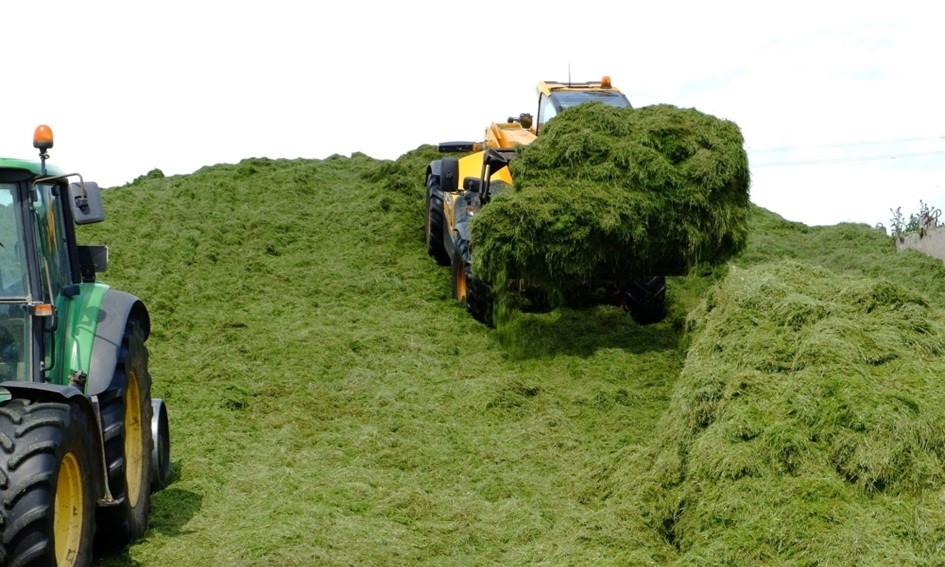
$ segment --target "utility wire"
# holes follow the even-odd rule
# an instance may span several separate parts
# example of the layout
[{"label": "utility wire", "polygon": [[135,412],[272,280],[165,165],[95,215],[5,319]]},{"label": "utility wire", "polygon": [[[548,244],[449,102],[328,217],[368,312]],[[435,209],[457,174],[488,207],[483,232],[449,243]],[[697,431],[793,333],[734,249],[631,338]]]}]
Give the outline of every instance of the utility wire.
[{"label": "utility wire", "polygon": [[783,162],[773,162],[752,164],[752,167],[770,167],[791,166],[824,164],[850,162],[887,160],[933,155],[938,155],[945,154],[945,150],[940,151],[934,151],[875,156],[864,156],[841,158],[837,158]]},{"label": "utility wire", "polygon": [[926,141],[943,140],[945,136],[940,136],[936,137],[908,138],[885,140],[862,141],[854,142],[845,142],[800,146],[790,146],[767,148],[749,150],[750,153],[777,152],[811,149],[819,149],[873,145],[901,143],[922,142]]}]

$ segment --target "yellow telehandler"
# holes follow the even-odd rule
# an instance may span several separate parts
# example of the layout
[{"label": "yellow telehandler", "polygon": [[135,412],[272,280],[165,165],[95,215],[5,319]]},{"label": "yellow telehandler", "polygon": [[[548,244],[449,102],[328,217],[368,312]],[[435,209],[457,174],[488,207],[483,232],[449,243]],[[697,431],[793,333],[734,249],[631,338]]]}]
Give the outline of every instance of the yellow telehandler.
[{"label": "yellow telehandler", "polygon": [[[626,96],[611,83],[610,77],[605,76],[598,82],[574,83],[570,82],[540,81],[537,86],[538,102],[537,115],[525,113],[488,125],[482,142],[450,142],[438,144],[439,152],[466,154],[460,158],[449,156],[432,161],[426,171],[426,212],[425,235],[427,251],[440,265],[452,267],[452,297],[463,302],[472,317],[483,324],[492,325],[493,299],[490,288],[473,273],[470,222],[478,209],[487,205],[494,194],[513,184],[508,165],[516,154],[516,147],[529,144],[539,136],[544,125],[564,109],[587,102],[598,102],[620,108],[632,106]],[[640,324],[654,323],[664,319],[666,311],[666,283],[664,275],[616,281],[616,301]]]}]

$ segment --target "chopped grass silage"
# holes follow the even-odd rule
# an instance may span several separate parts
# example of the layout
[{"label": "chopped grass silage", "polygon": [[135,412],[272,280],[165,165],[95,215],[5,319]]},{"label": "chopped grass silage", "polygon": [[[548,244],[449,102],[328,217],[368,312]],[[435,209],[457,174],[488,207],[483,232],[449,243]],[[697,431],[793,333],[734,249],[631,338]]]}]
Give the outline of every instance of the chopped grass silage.
[{"label": "chopped grass silage", "polygon": [[846,564],[855,556],[857,564],[922,564],[923,557],[942,557],[945,513],[939,502],[945,491],[945,364],[945,327],[941,312],[916,293],[886,280],[844,277],[790,260],[747,269],[732,268],[720,285],[711,291],[690,318],[691,344],[650,458],[656,463],[637,495],[649,511],[652,526],[679,549],[683,565],[812,564]]},{"label": "chopped grass silage", "polygon": [[510,279],[541,287],[555,297],[575,283],[600,278],[621,280],[652,275],[679,275],[697,264],[721,264],[743,249],[747,236],[749,201],[749,170],[741,132],[735,124],[691,109],[682,109],[669,105],[618,109],[595,102],[566,109],[548,123],[537,140],[521,149],[510,165],[515,189],[498,194],[475,218],[471,227],[475,246],[474,269],[502,295]]},{"label": "chopped grass silage", "polygon": [[[899,448],[876,454],[869,445],[886,430],[898,433],[921,420],[905,412],[892,422],[865,411],[853,394],[864,389],[831,372],[834,406],[846,403],[874,429],[835,435],[836,451],[811,464],[804,458],[815,452],[782,415],[753,402],[797,379],[780,349],[735,332],[720,338],[718,361],[707,326],[740,308],[735,278],[713,293],[715,309],[700,308],[685,342],[686,315],[725,274],[771,274],[765,265],[787,254],[810,267],[799,270],[834,282],[823,293],[779,276],[765,279],[804,306],[790,321],[822,321],[823,329],[805,340],[806,355],[832,369],[823,347],[846,337],[855,308],[837,297],[860,297],[861,311],[901,313],[885,296],[899,299],[911,321],[941,325],[935,305],[945,300],[945,267],[918,254],[902,253],[867,226],[811,228],[784,222],[768,211],[753,209],[748,247],[731,262],[671,281],[673,321],[641,328],[614,306],[524,314],[515,321],[516,342],[511,350],[450,298],[450,274],[426,256],[423,239],[423,170],[436,151],[424,146],[391,163],[358,154],[318,160],[248,160],[204,168],[190,176],[146,176],[127,186],[105,191],[107,222],[80,227],[80,241],[110,245],[110,267],[102,279],[142,298],[151,310],[153,334],[148,342],[155,395],[164,396],[171,412],[173,476],[169,487],[155,495],[150,531],[126,553],[97,562],[100,567],[191,565],[196,557],[208,565],[789,565],[874,564],[939,565],[945,556],[941,497],[927,456],[909,460],[909,472],[880,490],[866,482],[913,442],[906,435]],[[865,347],[874,379],[891,372],[874,394],[892,403],[889,384],[907,383],[922,415],[935,409],[922,393],[940,364],[932,334],[911,333],[921,357],[890,359],[884,348]],[[805,449],[788,460],[748,439],[735,456],[717,457],[738,433],[758,430],[759,438]],[[693,414],[713,409],[719,426],[738,414],[744,426],[727,425],[703,439],[687,431]],[[700,401],[698,389],[726,379],[731,370],[752,387],[725,386],[721,402]],[[805,473],[830,457],[850,470],[868,469],[856,483],[827,466],[820,477]],[[765,350],[763,367],[787,367],[781,373],[747,372],[751,351]],[[784,317],[772,308],[753,322],[762,332]],[[808,422],[818,414],[816,397],[797,397]],[[893,277],[892,292],[876,282],[879,273]],[[741,469],[762,471],[763,476],[732,478]],[[793,476],[778,472],[783,461],[796,463]],[[844,417],[833,429],[843,433],[853,421]]]},{"label": "chopped grass silage", "polygon": [[647,531],[621,533],[600,519],[596,476],[616,450],[642,443],[665,405],[668,389],[681,364],[675,331],[667,327],[646,333],[619,311],[551,314],[532,330],[539,341],[521,345],[521,356],[511,356],[498,345],[493,332],[472,320],[450,296],[449,274],[429,258],[423,246],[423,169],[436,151],[421,147],[393,163],[357,155],[316,160],[252,160],[204,168],[190,176],[146,176],[127,186],[105,191],[107,222],[80,227],[82,241],[109,245],[111,266],[101,279],[138,296],[151,308],[153,333],[148,342],[155,395],[165,397],[171,415],[173,482],[155,497],[149,535],[123,556],[102,561],[101,565],[190,565],[196,556],[209,565],[377,565],[645,563],[665,545]]}]

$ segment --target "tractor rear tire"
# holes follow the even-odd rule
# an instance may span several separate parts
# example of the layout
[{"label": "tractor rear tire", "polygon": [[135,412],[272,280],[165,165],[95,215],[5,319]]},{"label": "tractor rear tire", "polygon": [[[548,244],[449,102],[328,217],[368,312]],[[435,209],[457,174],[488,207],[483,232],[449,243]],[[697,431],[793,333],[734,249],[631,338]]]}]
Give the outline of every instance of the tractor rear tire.
[{"label": "tractor rear tire", "polygon": [[146,533],[150,506],[153,443],[151,434],[152,404],[150,395],[151,379],[148,369],[148,352],[144,342],[144,334],[137,320],[129,320],[124,333],[113,380],[116,387],[99,396],[109,490],[116,503],[99,507],[97,516],[96,551],[103,553],[113,553],[121,551]]},{"label": "tractor rear tire", "polygon": [[440,176],[428,173],[426,184],[427,188],[426,209],[425,237],[428,254],[441,266],[449,265],[450,259],[443,242],[444,226],[445,222],[443,206],[443,192],[440,187]]},{"label": "tractor rear tire", "polygon": [[95,506],[92,434],[96,434],[85,414],[73,404],[13,399],[0,406],[0,532],[0,565],[47,566],[86,566],[91,564]]},{"label": "tractor rear tire", "polygon": [[623,307],[639,325],[646,325],[657,323],[663,320],[666,315],[666,281],[664,276],[653,276],[625,282],[623,286]]},{"label": "tractor rear tire", "polygon": [[466,310],[475,320],[489,327],[494,327],[493,314],[493,308],[494,300],[489,286],[472,273],[470,244],[468,240],[458,239],[456,248],[457,252],[452,264],[453,279],[453,294],[454,298],[465,303]]}]

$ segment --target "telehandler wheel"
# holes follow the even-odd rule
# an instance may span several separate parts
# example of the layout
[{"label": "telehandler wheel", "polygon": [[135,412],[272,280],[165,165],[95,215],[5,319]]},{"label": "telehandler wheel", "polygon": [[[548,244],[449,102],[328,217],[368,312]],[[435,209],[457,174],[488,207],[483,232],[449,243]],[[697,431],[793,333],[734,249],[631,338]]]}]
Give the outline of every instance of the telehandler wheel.
[{"label": "telehandler wheel", "polygon": [[426,211],[425,237],[428,254],[441,266],[449,265],[451,259],[444,246],[443,239],[444,230],[443,193],[440,187],[440,179],[438,175],[429,174],[426,181],[427,187]]},{"label": "telehandler wheel", "polygon": [[99,396],[109,488],[115,504],[98,507],[95,549],[102,553],[113,553],[122,550],[147,531],[150,503],[152,464],[152,404],[150,394],[151,379],[148,370],[148,352],[144,342],[144,334],[137,320],[129,320],[122,340],[113,380],[117,387]]},{"label": "telehandler wheel", "polygon": [[[453,282],[454,298],[465,302],[467,312],[477,321],[489,327],[493,327],[493,299],[491,291],[487,284],[472,273],[470,244],[468,240],[458,239],[457,244],[457,253],[453,263]],[[459,296],[460,282],[464,293]]]},{"label": "telehandler wheel", "polygon": [[477,321],[489,327],[494,327],[493,314],[493,304],[494,300],[490,289],[483,281],[472,275],[467,265],[467,283],[466,308],[468,313]]},{"label": "telehandler wheel", "polygon": [[33,402],[21,399],[13,399],[0,406],[0,446],[3,456],[0,460],[0,499],[2,503],[0,510],[0,565],[23,565],[86,566],[91,563],[95,505],[92,436],[93,432],[85,413],[69,403]]},{"label": "telehandler wheel", "polygon": [[623,308],[641,325],[646,325],[656,323],[664,319],[666,315],[666,281],[664,276],[654,276],[625,282],[623,286]]}]

